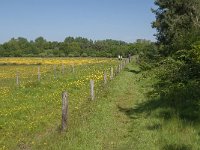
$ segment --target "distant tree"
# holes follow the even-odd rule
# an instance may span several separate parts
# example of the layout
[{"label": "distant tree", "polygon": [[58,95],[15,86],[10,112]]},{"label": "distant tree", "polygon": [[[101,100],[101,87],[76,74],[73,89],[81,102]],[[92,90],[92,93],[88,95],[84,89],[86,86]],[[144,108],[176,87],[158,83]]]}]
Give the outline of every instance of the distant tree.
[{"label": "distant tree", "polygon": [[74,38],[72,37],[66,37],[64,41],[64,43],[70,43],[74,42]]},{"label": "distant tree", "polygon": [[73,38],[75,37],[66,37],[64,41],[62,42],[52,41],[48,41],[42,37],[40,36],[33,41],[29,41],[25,38],[21,37],[16,38],[18,39],[13,38],[7,42],[3,43],[0,47],[0,56],[6,56],[4,57],[13,56],[36,56],[45,57],[58,56],[56,57],[72,56],[76,57],[80,56],[87,57],[85,56],[98,57],[115,57],[119,55],[119,54],[124,56],[122,57],[127,57],[129,53],[134,54],[142,50],[143,45],[145,45],[145,41],[147,41],[148,40],[143,40],[140,44],[141,46],[138,46],[138,42],[134,43],[127,43],[123,41],[119,41],[110,39],[94,41],[81,37]]},{"label": "distant tree", "polygon": [[43,53],[45,49],[48,49],[48,44],[46,40],[42,37],[39,37],[35,39],[35,46],[39,52],[39,53]]}]

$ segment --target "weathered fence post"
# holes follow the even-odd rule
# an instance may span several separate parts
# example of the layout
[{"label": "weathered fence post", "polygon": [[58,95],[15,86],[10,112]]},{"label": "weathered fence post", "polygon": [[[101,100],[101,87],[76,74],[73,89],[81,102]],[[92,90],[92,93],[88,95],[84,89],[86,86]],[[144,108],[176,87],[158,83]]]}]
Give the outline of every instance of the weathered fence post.
[{"label": "weathered fence post", "polygon": [[105,70],[104,75],[104,83],[106,86],[107,82],[107,74]]},{"label": "weathered fence post", "polygon": [[90,80],[90,89],[91,87],[90,92],[91,96],[91,100],[94,100],[95,96],[94,87],[94,80]]},{"label": "weathered fence post", "polygon": [[19,72],[17,70],[16,75],[16,83],[18,87],[19,84]]},{"label": "weathered fence post", "polygon": [[120,64],[118,66],[118,73],[120,73],[121,69]]},{"label": "weathered fence post", "polygon": [[63,92],[62,95],[62,131],[66,131],[67,127],[68,119],[68,97],[67,92]]},{"label": "weathered fence post", "polygon": [[54,78],[56,78],[56,65],[54,65]]},{"label": "weathered fence post", "polygon": [[74,74],[75,71],[74,64],[72,64],[72,71]]},{"label": "weathered fence post", "polygon": [[129,64],[131,61],[131,54],[129,52],[128,60],[129,58]]},{"label": "weathered fence post", "polygon": [[111,73],[110,78],[112,81],[113,77],[113,67],[111,67]]},{"label": "weathered fence post", "polygon": [[38,80],[39,82],[41,78],[40,67],[41,66],[38,66]]},{"label": "weathered fence post", "polygon": [[117,75],[118,71],[118,66],[116,66],[115,73],[115,77]]},{"label": "weathered fence post", "polygon": [[62,74],[66,73],[65,72],[65,67],[63,63],[62,65]]}]

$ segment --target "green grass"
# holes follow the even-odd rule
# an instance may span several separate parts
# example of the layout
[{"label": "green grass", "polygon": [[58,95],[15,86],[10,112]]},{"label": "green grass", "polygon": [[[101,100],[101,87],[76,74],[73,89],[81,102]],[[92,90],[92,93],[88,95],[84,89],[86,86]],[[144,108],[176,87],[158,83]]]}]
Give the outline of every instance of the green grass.
[{"label": "green grass", "polygon": [[146,94],[153,90],[152,85],[157,82],[154,75],[154,71],[150,72],[141,72],[137,66],[133,64],[134,65],[130,65],[105,88],[103,93],[100,98],[84,107],[84,113],[77,113],[80,114],[85,114],[80,116],[79,122],[69,126],[69,129],[67,133],[60,134],[56,132],[47,138],[44,142],[51,143],[46,146],[42,145],[34,147],[37,149],[79,149],[83,150],[98,149],[106,149],[110,150],[114,149],[125,150],[138,150],[142,149],[161,150],[159,149],[168,150],[188,150],[193,149],[195,150],[200,149],[200,139],[199,132],[200,128],[199,125],[195,126],[191,124],[185,123],[172,111],[168,109],[160,108],[153,110],[149,107],[149,108],[144,107],[145,111],[141,108],[149,101]]},{"label": "green grass", "polygon": [[[173,108],[169,107],[162,107],[162,101],[151,100],[148,95],[153,89],[153,85],[158,82],[154,74],[156,70],[146,71],[140,71],[139,67],[133,63],[127,66],[121,73],[105,86],[102,85],[98,87],[99,92],[95,101],[86,100],[77,107],[79,108],[75,110],[73,102],[76,98],[80,98],[79,89],[70,91],[70,112],[69,124],[67,132],[60,132],[60,113],[46,118],[36,133],[28,132],[23,133],[24,137],[29,139],[23,140],[16,145],[13,149],[29,149],[76,150],[99,150],[103,149],[110,150],[144,150],[149,149],[154,150],[196,150],[200,149],[200,125],[197,123],[189,122],[181,118]],[[46,110],[47,113],[54,112],[55,104],[51,107],[54,101],[51,101],[47,107],[43,106],[40,110]],[[56,110],[59,112],[61,102],[58,99]],[[54,91],[57,87],[56,85],[48,89]],[[24,93],[25,88],[22,92],[21,90],[17,91]],[[65,80],[60,79],[60,81],[65,82]],[[62,93],[57,93],[58,97]],[[45,83],[44,87],[48,87]],[[8,140],[8,144],[12,145]],[[29,133],[33,134],[30,137]],[[74,95],[79,94],[78,97]],[[34,101],[30,101],[31,104]],[[22,113],[20,116],[23,117]]]},{"label": "green grass", "polygon": [[[116,65],[116,62],[110,63],[104,63],[90,64],[78,66],[75,66],[75,73],[72,73],[70,66],[66,69],[66,73],[62,74],[58,68],[56,78],[54,78],[54,72],[51,70],[42,75],[41,83],[37,81],[37,76],[31,76],[28,78],[20,78],[20,85],[16,86],[14,78],[1,78],[1,86],[2,92],[0,96],[0,100],[1,104],[0,109],[0,149],[26,149],[32,148],[33,145],[37,144],[39,145],[42,140],[54,130],[59,130],[61,121],[61,96],[62,92],[66,90],[69,94],[70,99],[69,103],[70,107],[70,118],[74,118],[73,122],[74,121],[78,120],[77,110],[90,100],[89,80],[94,78],[95,82],[95,87],[97,96],[102,92],[103,80],[103,73],[106,69],[109,74],[110,67]],[[26,72],[31,70],[31,68],[35,69],[35,66],[25,66],[22,65],[14,67]],[[5,74],[9,69],[10,66],[6,66]],[[13,68],[12,65],[11,68],[11,72]],[[36,68],[37,71],[37,65]]]}]

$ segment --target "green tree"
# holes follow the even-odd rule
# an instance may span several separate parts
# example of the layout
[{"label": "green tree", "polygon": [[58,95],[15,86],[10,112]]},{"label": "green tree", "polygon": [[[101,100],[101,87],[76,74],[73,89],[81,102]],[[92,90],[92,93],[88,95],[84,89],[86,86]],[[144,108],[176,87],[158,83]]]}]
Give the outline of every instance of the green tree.
[{"label": "green tree", "polygon": [[163,52],[164,55],[168,55],[180,49],[189,48],[191,44],[195,41],[199,39],[200,32],[200,24],[199,20],[200,14],[200,1],[198,0],[156,0],[154,4],[158,6],[158,8],[151,11],[156,15],[156,20],[153,22],[152,27],[157,29],[157,33],[156,36],[159,44],[163,44],[165,46],[165,50]]},{"label": "green tree", "polygon": [[39,37],[35,39],[35,44],[34,42],[36,49],[37,47],[37,50],[39,53],[43,53],[45,49],[48,49],[48,43],[44,38],[40,36],[41,37]]}]

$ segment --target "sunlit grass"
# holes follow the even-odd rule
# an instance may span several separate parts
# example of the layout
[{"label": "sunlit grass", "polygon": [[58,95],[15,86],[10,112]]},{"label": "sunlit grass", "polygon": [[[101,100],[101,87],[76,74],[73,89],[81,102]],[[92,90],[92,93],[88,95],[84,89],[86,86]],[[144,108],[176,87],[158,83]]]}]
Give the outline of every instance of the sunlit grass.
[{"label": "sunlit grass", "polygon": [[[0,65],[0,81],[1,87],[0,104],[1,102],[0,111],[0,132],[1,130],[0,139],[1,137],[0,147],[4,149],[26,148],[36,144],[51,130],[59,129],[61,118],[61,93],[66,90],[69,94],[70,99],[69,103],[70,107],[70,118],[73,118],[74,114],[79,108],[90,100],[90,91],[89,82],[92,78],[95,82],[95,90],[97,98],[98,94],[102,92],[103,80],[103,74],[105,70],[109,79],[110,73],[110,68],[117,65],[117,61],[113,59],[92,59],[88,58],[80,59],[62,59],[58,58],[46,59],[41,62],[41,59],[37,58],[2,58],[0,61],[8,65]],[[38,65],[32,65],[34,64],[40,64],[41,81],[38,81]],[[19,85],[16,84],[16,72],[19,72]],[[72,63],[74,66],[74,73],[72,70]],[[12,65],[15,63],[21,65]],[[63,69],[63,64],[64,66],[64,72]]]}]

